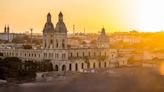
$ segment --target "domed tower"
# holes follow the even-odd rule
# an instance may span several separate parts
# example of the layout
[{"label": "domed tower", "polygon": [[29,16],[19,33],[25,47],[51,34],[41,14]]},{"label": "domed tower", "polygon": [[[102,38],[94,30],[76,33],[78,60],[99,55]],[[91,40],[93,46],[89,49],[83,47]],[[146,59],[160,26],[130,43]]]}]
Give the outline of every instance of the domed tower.
[{"label": "domed tower", "polygon": [[4,33],[8,32],[7,31],[7,29],[6,24],[4,28]]},{"label": "domed tower", "polygon": [[109,48],[109,39],[105,32],[105,30],[106,29],[102,28],[101,32],[97,39],[97,47],[100,48]]},{"label": "domed tower", "polygon": [[58,18],[59,16],[58,20],[59,19],[58,21],[61,22],[63,22],[63,16],[62,12],[60,12]]},{"label": "domed tower", "polygon": [[10,33],[10,29],[9,24],[7,28],[6,27],[6,32],[9,33]]},{"label": "domed tower", "polygon": [[61,11],[58,16],[58,21],[55,28],[55,49],[67,49],[67,29],[65,23],[63,21],[63,15]]},{"label": "domed tower", "polygon": [[43,48],[46,49],[53,49],[54,47],[54,34],[55,30],[54,32],[54,26],[52,22],[51,21],[51,15],[49,12],[47,16],[47,21],[44,27],[43,32]]}]

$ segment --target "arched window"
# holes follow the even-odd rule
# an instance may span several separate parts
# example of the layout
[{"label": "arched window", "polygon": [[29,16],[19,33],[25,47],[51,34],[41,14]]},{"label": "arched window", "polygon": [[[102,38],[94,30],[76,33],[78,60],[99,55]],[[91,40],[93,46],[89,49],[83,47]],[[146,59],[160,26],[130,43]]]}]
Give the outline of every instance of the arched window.
[{"label": "arched window", "polygon": [[0,56],[3,56],[3,54],[4,53],[0,52]]},{"label": "arched window", "polygon": [[82,63],[81,66],[82,69],[84,69],[84,63]]},{"label": "arched window", "polygon": [[50,43],[51,44],[53,44],[53,40],[51,38]]},{"label": "arched window", "polygon": [[64,64],[62,67],[62,71],[66,71],[66,66]]},{"label": "arched window", "polygon": [[104,64],[104,68],[108,67],[107,66],[106,61]]},{"label": "arched window", "polygon": [[75,71],[78,71],[78,64],[76,62],[75,67]]},{"label": "arched window", "polygon": [[93,68],[96,68],[95,63],[93,63]]},{"label": "arched window", "polygon": [[72,71],[72,64],[69,64],[69,71]]},{"label": "arched window", "polygon": [[55,65],[55,71],[58,71],[58,65]]},{"label": "arched window", "polygon": [[56,40],[56,48],[58,48],[58,40]]},{"label": "arched window", "polygon": [[88,61],[87,66],[88,70],[90,67],[90,63]]}]

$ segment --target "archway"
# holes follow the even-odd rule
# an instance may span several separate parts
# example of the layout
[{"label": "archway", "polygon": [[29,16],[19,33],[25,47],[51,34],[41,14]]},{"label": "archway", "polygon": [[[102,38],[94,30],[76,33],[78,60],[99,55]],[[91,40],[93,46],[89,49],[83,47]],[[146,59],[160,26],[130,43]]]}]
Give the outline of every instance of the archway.
[{"label": "archway", "polygon": [[4,53],[0,52],[0,56],[3,56],[3,54]]},{"label": "archway", "polygon": [[87,65],[87,69],[91,68],[90,67],[90,63],[88,61]]},{"label": "archway", "polygon": [[58,65],[55,65],[55,69],[53,70],[58,71],[59,70],[58,67]]},{"label": "archway", "polygon": [[84,69],[84,63],[81,64],[81,69]]},{"label": "archway", "polygon": [[64,64],[62,67],[62,71],[66,71],[66,66]]},{"label": "archway", "polygon": [[108,67],[107,66],[106,62],[104,62],[104,68]]},{"label": "archway", "polygon": [[69,64],[69,71],[72,71],[72,64]]},{"label": "archway", "polygon": [[78,71],[78,64],[76,62],[75,67],[75,71]]},{"label": "archway", "polygon": [[94,61],[93,66],[93,68],[96,68],[95,63]]}]

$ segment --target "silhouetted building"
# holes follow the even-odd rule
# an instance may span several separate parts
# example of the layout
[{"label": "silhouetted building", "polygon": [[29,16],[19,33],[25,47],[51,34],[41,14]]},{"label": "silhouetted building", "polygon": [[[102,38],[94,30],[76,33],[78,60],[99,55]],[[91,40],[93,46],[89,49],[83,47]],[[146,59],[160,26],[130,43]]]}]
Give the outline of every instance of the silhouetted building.
[{"label": "silhouetted building", "polygon": [[109,48],[109,37],[106,35],[105,30],[103,27],[99,36],[98,35],[97,43],[97,47],[100,48]]}]

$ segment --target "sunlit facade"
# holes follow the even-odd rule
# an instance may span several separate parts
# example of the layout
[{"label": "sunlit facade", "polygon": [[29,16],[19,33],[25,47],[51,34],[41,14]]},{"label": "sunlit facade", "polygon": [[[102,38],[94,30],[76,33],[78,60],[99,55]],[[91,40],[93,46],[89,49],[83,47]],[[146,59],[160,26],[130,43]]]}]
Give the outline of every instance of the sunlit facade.
[{"label": "sunlit facade", "polygon": [[48,13],[47,18],[43,31],[43,49],[36,50],[30,49],[32,50],[18,49],[1,49],[0,52],[2,52],[3,53],[5,57],[17,57],[22,59],[23,60],[30,60],[38,62],[41,61],[47,61],[47,60],[52,62],[54,70],[57,71],[82,71],[85,69],[102,68],[106,68],[113,67],[120,64],[122,65],[126,65],[127,63],[127,59],[125,58],[119,58],[117,54],[117,49],[110,49],[109,46],[109,40],[105,33],[105,29],[103,28],[101,32],[101,33],[97,39],[97,46],[93,48],[94,47],[80,48],[74,48],[68,47],[67,28],[64,22],[63,18],[63,14],[60,12],[58,16],[58,21],[55,27],[54,26],[51,19],[51,15],[52,14]]}]

